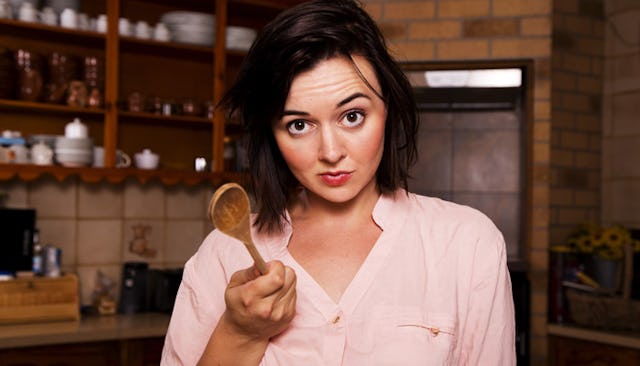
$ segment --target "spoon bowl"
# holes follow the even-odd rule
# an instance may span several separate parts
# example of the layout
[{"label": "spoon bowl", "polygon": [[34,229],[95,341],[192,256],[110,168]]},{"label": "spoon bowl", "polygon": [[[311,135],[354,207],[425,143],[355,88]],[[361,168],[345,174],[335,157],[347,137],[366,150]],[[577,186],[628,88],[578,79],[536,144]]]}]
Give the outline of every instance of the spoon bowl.
[{"label": "spoon bowl", "polygon": [[241,241],[246,247],[254,261],[257,268],[262,275],[267,272],[266,264],[254,245],[251,235],[250,220],[249,221],[250,209],[250,204],[248,196],[245,190],[239,184],[233,183],[228,183],[219,187],[214,194],[209,205],[209,213],[213,226],[222,232]]}]

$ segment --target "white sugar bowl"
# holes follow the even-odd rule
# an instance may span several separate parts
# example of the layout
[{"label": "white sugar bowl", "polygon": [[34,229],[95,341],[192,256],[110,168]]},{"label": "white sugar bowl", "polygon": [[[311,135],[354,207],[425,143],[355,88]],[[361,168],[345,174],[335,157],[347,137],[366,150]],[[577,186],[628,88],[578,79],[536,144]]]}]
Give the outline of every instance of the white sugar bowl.
[{"label": "white sugar bowl", "polygon": [[38,165],[51,165],[53,162],[53,156],[54,154],[52,149],[43,142],[39,142],[31,147],[31,160],[33,164]]},{"label": "white sugar bowl", "polygon": [[135,162],[136,166],[140,169],[156,169],[159,164],[159,155],[153,152],[149,149],[144,149],[143,151],[134,155]]}]

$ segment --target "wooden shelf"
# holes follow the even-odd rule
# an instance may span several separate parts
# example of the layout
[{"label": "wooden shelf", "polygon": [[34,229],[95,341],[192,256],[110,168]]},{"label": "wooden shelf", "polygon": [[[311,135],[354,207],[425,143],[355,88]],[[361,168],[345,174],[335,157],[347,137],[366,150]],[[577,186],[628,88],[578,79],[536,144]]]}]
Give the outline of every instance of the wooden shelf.
[{"label": "wooden shelf", "polygon": [[148,40],[132,37],[120,37],[120,45],[122,52],[132,53],[160,55],[166,57],[182,59],[187,59],[192,61],[196,60],[204,62],[213,63],[214,52],[212,47],[172,42],[164,42],[152,40]]},{"label": "wooden shelf", "polygon": [[53,113],[61,115],[90,115],[99,116],[105,113],[104,109],[98,108],[85,108],[66,106],[68,105],[42,103],[38,102],[31,102],[16,100],[0,99],[0,110],[8,110],[32,113],[34,111],[49,113]]},{"label": "wooden shelf", "polygon": [[69,42],[71,41],[77,45],[104,49],[106,36],[98,32],[64,28],[57,26],[52,26],[39,23],[28,22],[6,19],[0,19],[0,33],[4,33],[16,37],[23,37],[33,39],[46,40],[50,42]]},{"label": "wooden shelf", "polygon": [[86,183],[96,183],[104,181],[114,184],[120,183],[129,178],[133,178],[143,184],[154,180],[168,186],[179,184],[191,186],[204,182],[210,182],[216,186],[226,182],[241,180],[243,174],[235,172],[228,172],[220,173],[188,171],[167,169],[147,170],[132,168],[117,168],[65,167],[54,165],[43,166],[16,164],[0,164],[0,181],[4,181],[17,178],[23,181],[32,181],[48,175],[61,182],[71,177],[77,177]]},{"label": "wooden shelf", "polygon": [[248,5],[258,7],[263,7],[269,9],[283,10],[304,2],[305,1],[299,0],[230,0],[230,6],[232,7],[236,4]]},{"label": "wooden shelf", "polygon": [[147,112],[138,112],[120,111],[118,114],[121,120],[125,120],[143,123],[158,124],[174,124],[185,125],[189,124],[199,127],[211,128],[213,124],[213,120],[203,117],[176,115],[172,115],[168,116],[155,114]]}]

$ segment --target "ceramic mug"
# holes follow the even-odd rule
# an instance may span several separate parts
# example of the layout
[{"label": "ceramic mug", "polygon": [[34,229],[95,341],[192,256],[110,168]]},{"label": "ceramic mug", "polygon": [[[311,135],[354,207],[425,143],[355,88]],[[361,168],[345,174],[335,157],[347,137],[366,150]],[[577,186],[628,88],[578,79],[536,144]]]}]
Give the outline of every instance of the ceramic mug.
[{"label": "ceramic mug", "polygon": [[96,21],[96,31],[100,33],[106,33],[107,29],[107,16],[104,14],[99,14]]},{"label": "ceramic mug", "polygon": [[76,11],[70,8],[66,8],[61,12],[60,19],[60,25],[65,28],[75,29],[78,28],[78,15]]},{"label": "ceramic mug", "polygon": [[144,39],[150,39],[152,35],[152,30],[148,23],[144,21],[138,21],[135,26],[135,35],[137,38]]},{"label": "ceramic mug", "polygon": [[163,23],[159,22],[160,23],[157,23],[154,29],[154,34],[153,36],[155,40],[160,41],[169,41],[170,39],[170,32],[167,26]]},{"label": "ceramic mug", "polygon": [[19,144],[9,146],[8,157],[8,162],[18,164],[25,164],[29,163],[29,149],[25,145]]},{"label": "ceramic mug", "polygon": [[13,17],[11,4],[9,3],[5,0],[0,0],[0,19],[12,19]]},{"label": "ceramic mug", "polygon": [[53,8],[49,7],[44,7],[46,8],[43,8],[40,14],[40,18],[42,23],[47,25],[56,26],[58,22],[58,17]]},{"label": "ceramic mug", "polygon": [[131,160],[130,156],[125,153],[121,150],[117,150],[116,153],[116,167],[119,168],[126,168],[131,166]]},{"label": "ceramic mug", "polygon": [[18,16],[19,20],[27,22],[37,22],[38,18],[38,12],[34,5],[32,3],[28,2],[23,2],[19,9]]},{"label": "ceramic mug", "polygon": [[128,19],[126,18],[119,18],[118,27],[120,36],[131,36],[132,31],[131,30],[131,25]]},{"label": "ceramic mug", "polygon": [[95,167],[104,167],[104,147],[100,146],[94,146],[93,151],[93,161],[92,166]]},{"label": "ceramic mug", "polygon": [[77,18],[77,25],[78,29],[87,31],[90,30],[90,23],[88,14],[84,13],[78,13]]}]

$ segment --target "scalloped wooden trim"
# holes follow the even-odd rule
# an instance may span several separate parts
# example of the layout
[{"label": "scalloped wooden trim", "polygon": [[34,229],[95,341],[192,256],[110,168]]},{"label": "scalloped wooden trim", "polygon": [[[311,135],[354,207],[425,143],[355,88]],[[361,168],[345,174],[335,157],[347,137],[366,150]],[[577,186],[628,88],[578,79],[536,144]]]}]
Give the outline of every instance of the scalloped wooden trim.
[{"label": "scalloped wooden trim", "polygon": [[51,165],[47,166],[12,164],[0,164],[0,181],[5,181],[17,178],[26,182],[34,181],[45,176],[51,176],[60,183],[70,177],[77,177],[82,181],[89,184],[95,184],[105,181],[111,184],[120,184],[128,178],[136,179],[141,184],[146,184],[153,181],[158,181],[166,186],[182,185],[193,186],[205,182],[209,182],[215,185],[230,181],[241,181],[242,173],[231,172],[219,173],[186,171],[169,169],[143,170],[132,168],[98,168],[82,167],[74,168]]}]

